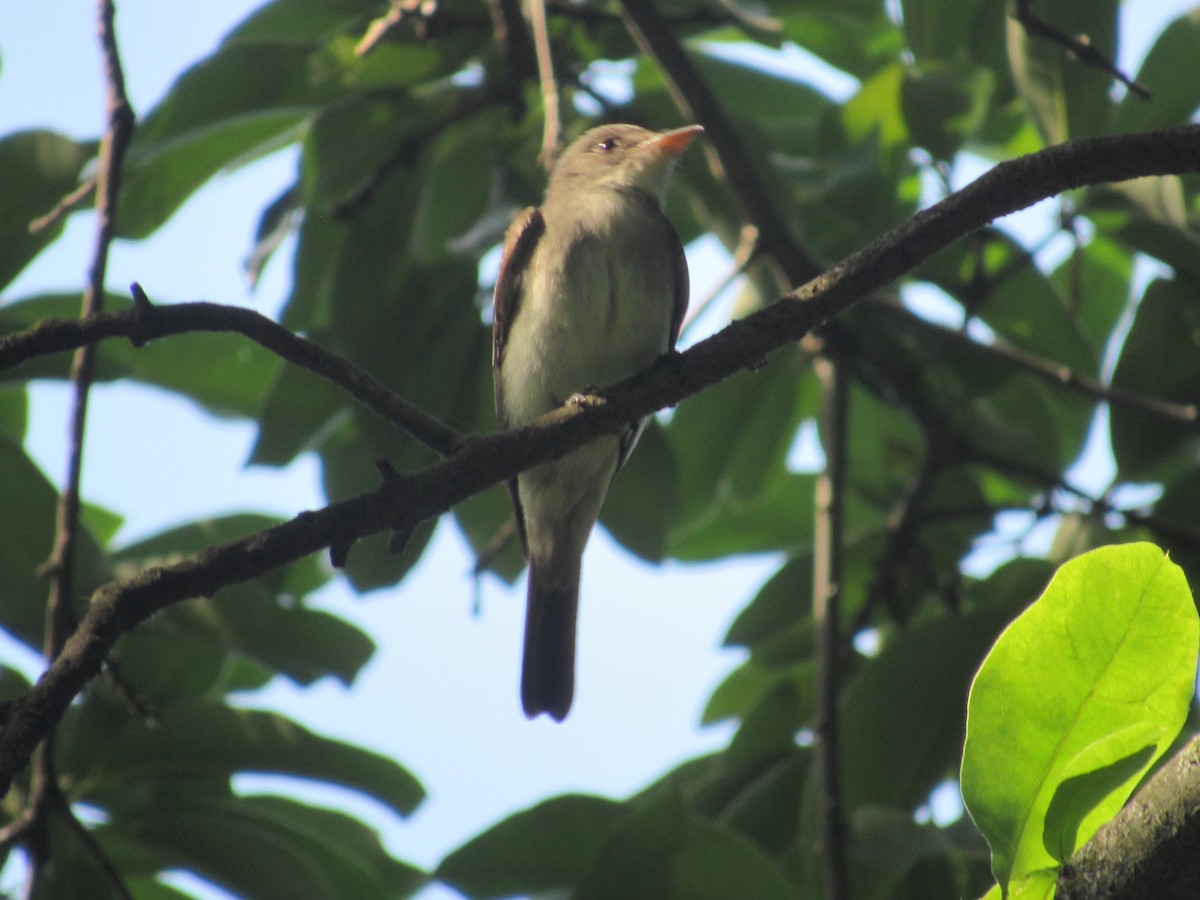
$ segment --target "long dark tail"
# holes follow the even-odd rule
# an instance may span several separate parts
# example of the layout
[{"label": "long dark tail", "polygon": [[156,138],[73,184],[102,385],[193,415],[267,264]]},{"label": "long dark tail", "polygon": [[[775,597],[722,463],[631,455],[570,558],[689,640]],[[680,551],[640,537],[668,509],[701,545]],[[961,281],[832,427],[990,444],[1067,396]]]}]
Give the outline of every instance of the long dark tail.
[{"label": "long dark tail", "polygon": [[531,561],[530,567],[521,687],[522,706],[527,717],[532,718],[544,712],[560,722],[567,716],[573,699],[575,651],[579,585],[579,571],[577,563],[563,578],[546,578]]}]

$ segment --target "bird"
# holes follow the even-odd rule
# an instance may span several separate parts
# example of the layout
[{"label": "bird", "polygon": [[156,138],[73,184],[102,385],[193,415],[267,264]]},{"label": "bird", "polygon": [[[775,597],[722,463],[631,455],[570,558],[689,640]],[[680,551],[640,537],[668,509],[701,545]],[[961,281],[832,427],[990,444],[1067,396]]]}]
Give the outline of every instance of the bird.
[{"label": "bird", "polygon": [[[665,194],[676,160],[703,129],[697,124],[658,133],[632,124],[605,124],[586,131],[568,146],[552,169],[543,202],[518,214],[508,230],[493,299],[493,369],[497,419],[503,430],[525,425],[540,415],[641,372],[674,348],[688,303],[689,275],[681,240],[664,211]],[[573,701],[576,634],[582,556],[611,482],[635,446],[646,422],[642,419],[616,435],[606,435],[554,461],[534,466],[509,482],[519,537],[529,570],[521,684],[522,708],[529,719],[544,713],[561,723]]]}]

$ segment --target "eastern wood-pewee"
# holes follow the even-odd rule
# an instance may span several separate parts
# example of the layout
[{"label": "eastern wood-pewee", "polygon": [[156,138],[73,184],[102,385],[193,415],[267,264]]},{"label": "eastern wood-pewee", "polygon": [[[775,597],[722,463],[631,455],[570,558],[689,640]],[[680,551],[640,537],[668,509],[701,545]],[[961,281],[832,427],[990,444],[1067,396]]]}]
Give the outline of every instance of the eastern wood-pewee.
[{"label": "eastern wood-pewee", "polygon": [[[608,386],[644,370],[675,344],[688,300],[688,271],[680,239],[662,210],[665,190],[675,160],[702,129],[695,125],[658,134],[633,125],[606,125],[588,131],[568,147],[555,166],[541,207],[525,209],[509,227],[494,297],[494,377],[497,411],[501,428],[520,426],[580,394]],[[524,711],[531,718],[543,712],[560,721],[568,714],[573,694],[576,620],[582,555],[611,481],[637,442],[644,421],[620,434],[601,438],[555,461],[527,470],[510,484],[522,546],[529,564],[528,593],[521,692]]]}]

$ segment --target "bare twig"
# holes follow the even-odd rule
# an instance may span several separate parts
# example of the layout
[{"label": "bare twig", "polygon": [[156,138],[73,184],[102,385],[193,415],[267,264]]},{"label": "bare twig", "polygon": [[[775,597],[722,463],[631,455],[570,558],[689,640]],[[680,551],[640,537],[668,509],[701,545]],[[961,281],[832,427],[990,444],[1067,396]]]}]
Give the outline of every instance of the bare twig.
[{"label": "bare twig", "polygon": [[398,28],[410,17],[423,14],[422,7],[430,5],[423,0],[392,0],[387,13],[371,22],[363,36],[355,47],[355,55],[362,57],[371,52],[380,41],[393,31]]},{"label": "bare twig", "polygon": [[[113,234],[123,155],[133,132],[134,117],[125,93],[124,79],[114,29],[115,11],[111,0],[99,0],[99,36],[102,48],[107,92],[107,128],[100,145],[99,168],[96,187],[97,224],[88,282],[85,291],[81,316],[86,317],[101,311],[108,252]],[[49,565],[53,575],[44,652],[48,660],[54,659],[73,624],[71,605],[74,581],[74,552],[79,512],[83,445],[88,398],[94,367],[95,345],[84,345],[77,350],[71,369],[74,398],[69,429],[69,455],[67,471],[57,507],[55,541]]]},{"label": "bare twig", "polygon": [[551,169],[562,147],[562,129],[559,86],[554,73],[553,60],[546,18],[545,0],[529,0],[528,8],[535,46],[540,86],[543,103],[543,139],[539,159],[547,170]]},{"label": "bare twig", "polygon": [[[94,371],[96,346],[92,343],[78,348],[72,362],[70,379],[73,386],[73,402],[69,426],[68,466],[57,506],[54,544],[47,568],[51,575],[51,587],[47,605],[43,652],[48,666],[54,664],[76,623],[73,612],[75,551],[79,523],[81,476],[88,401]],[[115,30],[115,10],[112,0],[98,0],[97,16],[105,79],[107,127],[100,143],[98,172],[95,184],[97,222],[88,280],[84,291],[81,319],[99,313],[103,305],[105,278],[110,245],[113,238],[124,154],[134,130],[134,116],[128,101]],[[63,810],[68,820],[74,819],[61,794],[54,764],[53,725],[46,730],[34,770],[28,806],[29,826],[23,839],[30,858],[29,895],[34,896],[49,858],[47,817],[53,809]]]},{"label": "bare twig", "polygon": [[520,429],[491,436],[461,439],[451,457],[397,477],[373,490],[242,539],[208,548],[197,556],[169,566],[149,569],[128,581],[106,585],[95,593],[84,617],[55,662],[29,691],[14,700],[7,727],[0,734],[0,794],[4,791],[76,695],[99,670],[114,641],[152,614],[177,602],[251,579],[327,547],[350,545],[365,534],[402,530],[530,467],[559,456],[656,411],[668,407],[760,361],[768,353],[797,341],[829,318],[911,270],[956,239],[991,220],[1073,187],[1151,175],[1200,172],[1200,125],[1155,132],[1078,139],[1000,164],[969,186],[928,209],[767,308],[735,322],[680,354],[663,358],[646,372],[605,390],[604,403],[565,406]]},{"label": "bare twig", "polygon": [[843,363],[825,355],[813,363],[823,391],[823,442],[827,463],[816,483],[814,502],[815,529],[813,542],[814,574],[812,606],[814,625],[818,634],[816,659],[817,667],[814,708],[814,732],[816,737],[818,800],[820,809],[821,865],[826,900],[843,900],[848,896],[839,769],[838,719],[840,632],[843,534],[844,489],[847,460],[848,376]]},{"label": "bare twig", "polygon": [[457,431],[390,390],[383,383],[347,359],[293,333],[277,323],[250,309],[201,302],[153,307],[135,283],[135,297],[142,298],[133,308],[118,312],[99,313],[82,320],[46,319],[29,330],[0,339],[0,371],[32,358],[113,337],[126,337],[138,345],[163,336],[200,331],[240,333],[283,358],[339,386],[362,404],[442,455],[451,452],[462,437]]},{"label": "bare twig", "polygon": [[81,822],[72,809],[68,800],[56,786],[54,790],[54,807],[67,828],[83,846],[87,853],[99,867],[112,894],[118,900],[134,900],[120,873],[93,833]]},{"label": "bare twig", "polygon": [[76,188],[64,197],[47,213],[31,221],[28,228],[31,233],[39,233],[55,225],[66,216],[77,209],[82,207],[91,197],[96,187],[96,177],[90,177],[81,182]]},{"label": "bare twig", "polygon": [[1134,81],[1123,72],[1106,56],[1093,45],[1087,35],[1072,36],[1063,32],[1035,14],[1031,8],[1033,0],[1017,0],[1013,18],[1023,26],[1028,34],[1048,40],[1064,48],[1068,53],[1083,63],[1104,72],[1119,81],[1144,100],[1152,100],[1152,94],[1147,88]]}]

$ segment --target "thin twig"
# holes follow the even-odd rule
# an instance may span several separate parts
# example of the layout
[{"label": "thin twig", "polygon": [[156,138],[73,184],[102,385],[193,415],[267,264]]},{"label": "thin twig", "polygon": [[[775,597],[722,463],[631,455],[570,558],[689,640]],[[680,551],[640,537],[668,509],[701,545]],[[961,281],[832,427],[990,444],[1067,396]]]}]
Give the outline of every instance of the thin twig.
[{"label": "thin twig", "polygon": [[463,435],[389,389],[379,380],[347,359],[297,335],[254,310],[202,302],[157,306],[151,305],[138,285],[134,284],[135,306],[124,311],[99,313],[82,320],[46,319],[25,331],[0,339],[0,372],[35,357],[90,344],[106,338],[125,337],[136,345],[164,336],[194,332],[234,332],[244,335],[282,358],[336,384],[368,408],[442,455],[452,452]]},{"label": "thin twig", "polygon": [[[72,361],[70,379],[73,386],[73,403],[70,416],[67,471],[56,509],[55,539],[48,566],[52,578],[47,607],[43,652],[49,667],[59,656],[76,623],[73,609],[75,550],[79,524],[81,476],[88,401],[94,372],[96,345],[79,346]],[[105,80],[107,126],[100,143],[98,172],[95,185],[97,220],[92,257],[82,305],[81,319],[101,313],[109,250],[113,237],[124,155],[134,129],[134,116],[128,101],[115,30],[115,10],[112,0],[98,0],[97,17]],[[46,865],[50,864],[47,816],[54,807],[64,807],[54,764],[54,729],[47,729],[35,765],[28,807],[31,823],[23,841],[30,857],[29,896],[36,894]]]},{"label": "thin twig", "polygon": [[28,228],[31,233],[37,234],[57,224],[60,220],[85,204],[89,199],[95,189],[97,180],[94,176],[84,180],[73,190],[64,197],[48,212],[36,218],[30,222]]},{"label": "thin twig", "polygon": [[[134,129],[134,116],[127,99],[114,26],[115,9],[111,0],[99,0],[99,31],[107,90],[107,129],[101,141],[96,189],[97,221],[92,260],[81,312],[82,319],[102,309],[108,252],[113,235],[123,156]],[[77,350],[71,368],[74,396],[69,429],[69,454],[67,471],[56,512],[55,540],[49,567],[53,574],[44,651],[48,661],[54,659],[74,623],[71,605],[74,587],[74,552],[79,516],[83,445],[88,399],[94,369],[95,345],[84,345]]]},{"label": "thin twig", "polygon": [[818,634],[816,660],[817,668],[814,708],[814,731],[816,738],[821,868],[826,900],[845,900],[848,894],[839,767],[838,719],[840,632],[845,481],[847,463],[848,407],[848,376],[844,363],[825,355],[813,363],[823,391],[823,442],[827,463],[816,483],[814,502],[815,525],[813,543],[814,573],[812,608],[814,625]]},{"label": "thin twig", "polygon": [[1087,35],[1074,36],[1068,35],[1034,13],[1031,8],[1032,0],[1017,0],[1013,18],[1023,26],[1028,34],[1048,40],[1062,47],[1071,55],[1085,64],[1104,72],[1119,81],[1144,100],[1152,100],[1152,94],[1148,89],[1133,80],[1123,72],[1106,56],[1093,45]]},{"label": "thin twig", "polygon": [[111,892],[119,900],[134,900],[119,871],[107,853],[99,843],[93,833],[81,822],[72,809],[68,800],[56,786],[54,790],[54,806],[67,828],[80,842],[88,854],[100,869]]},{"label": "thin twig", "polygon": [[559,86],[555,76],[546,17],[545,0],[529,0],[528,8],[536,53],[540,87],[543,103],[543,139],[539,159],[547,170],[551,169],[562,147],[562,129]]},{"label": "thin twig", "polygon": [[[982,343],[960,329],[948,328],[926,320],[902,307],[889,304],[888,310],[907,319],[910,326],[922,330],[934,341],[970,348],[972,352],[994,359],[1045,381],[1106,403],[1135,409],[1156,417],[1194,428],[1200,426],[1200,406],[1172,401],[1104,383],[1097,379],[1076,372],[1066,365],[1049,360],[1011,344],[999,337],[988,343]],[[883,302],[869,297],[866,302],[876,304]]]}]

